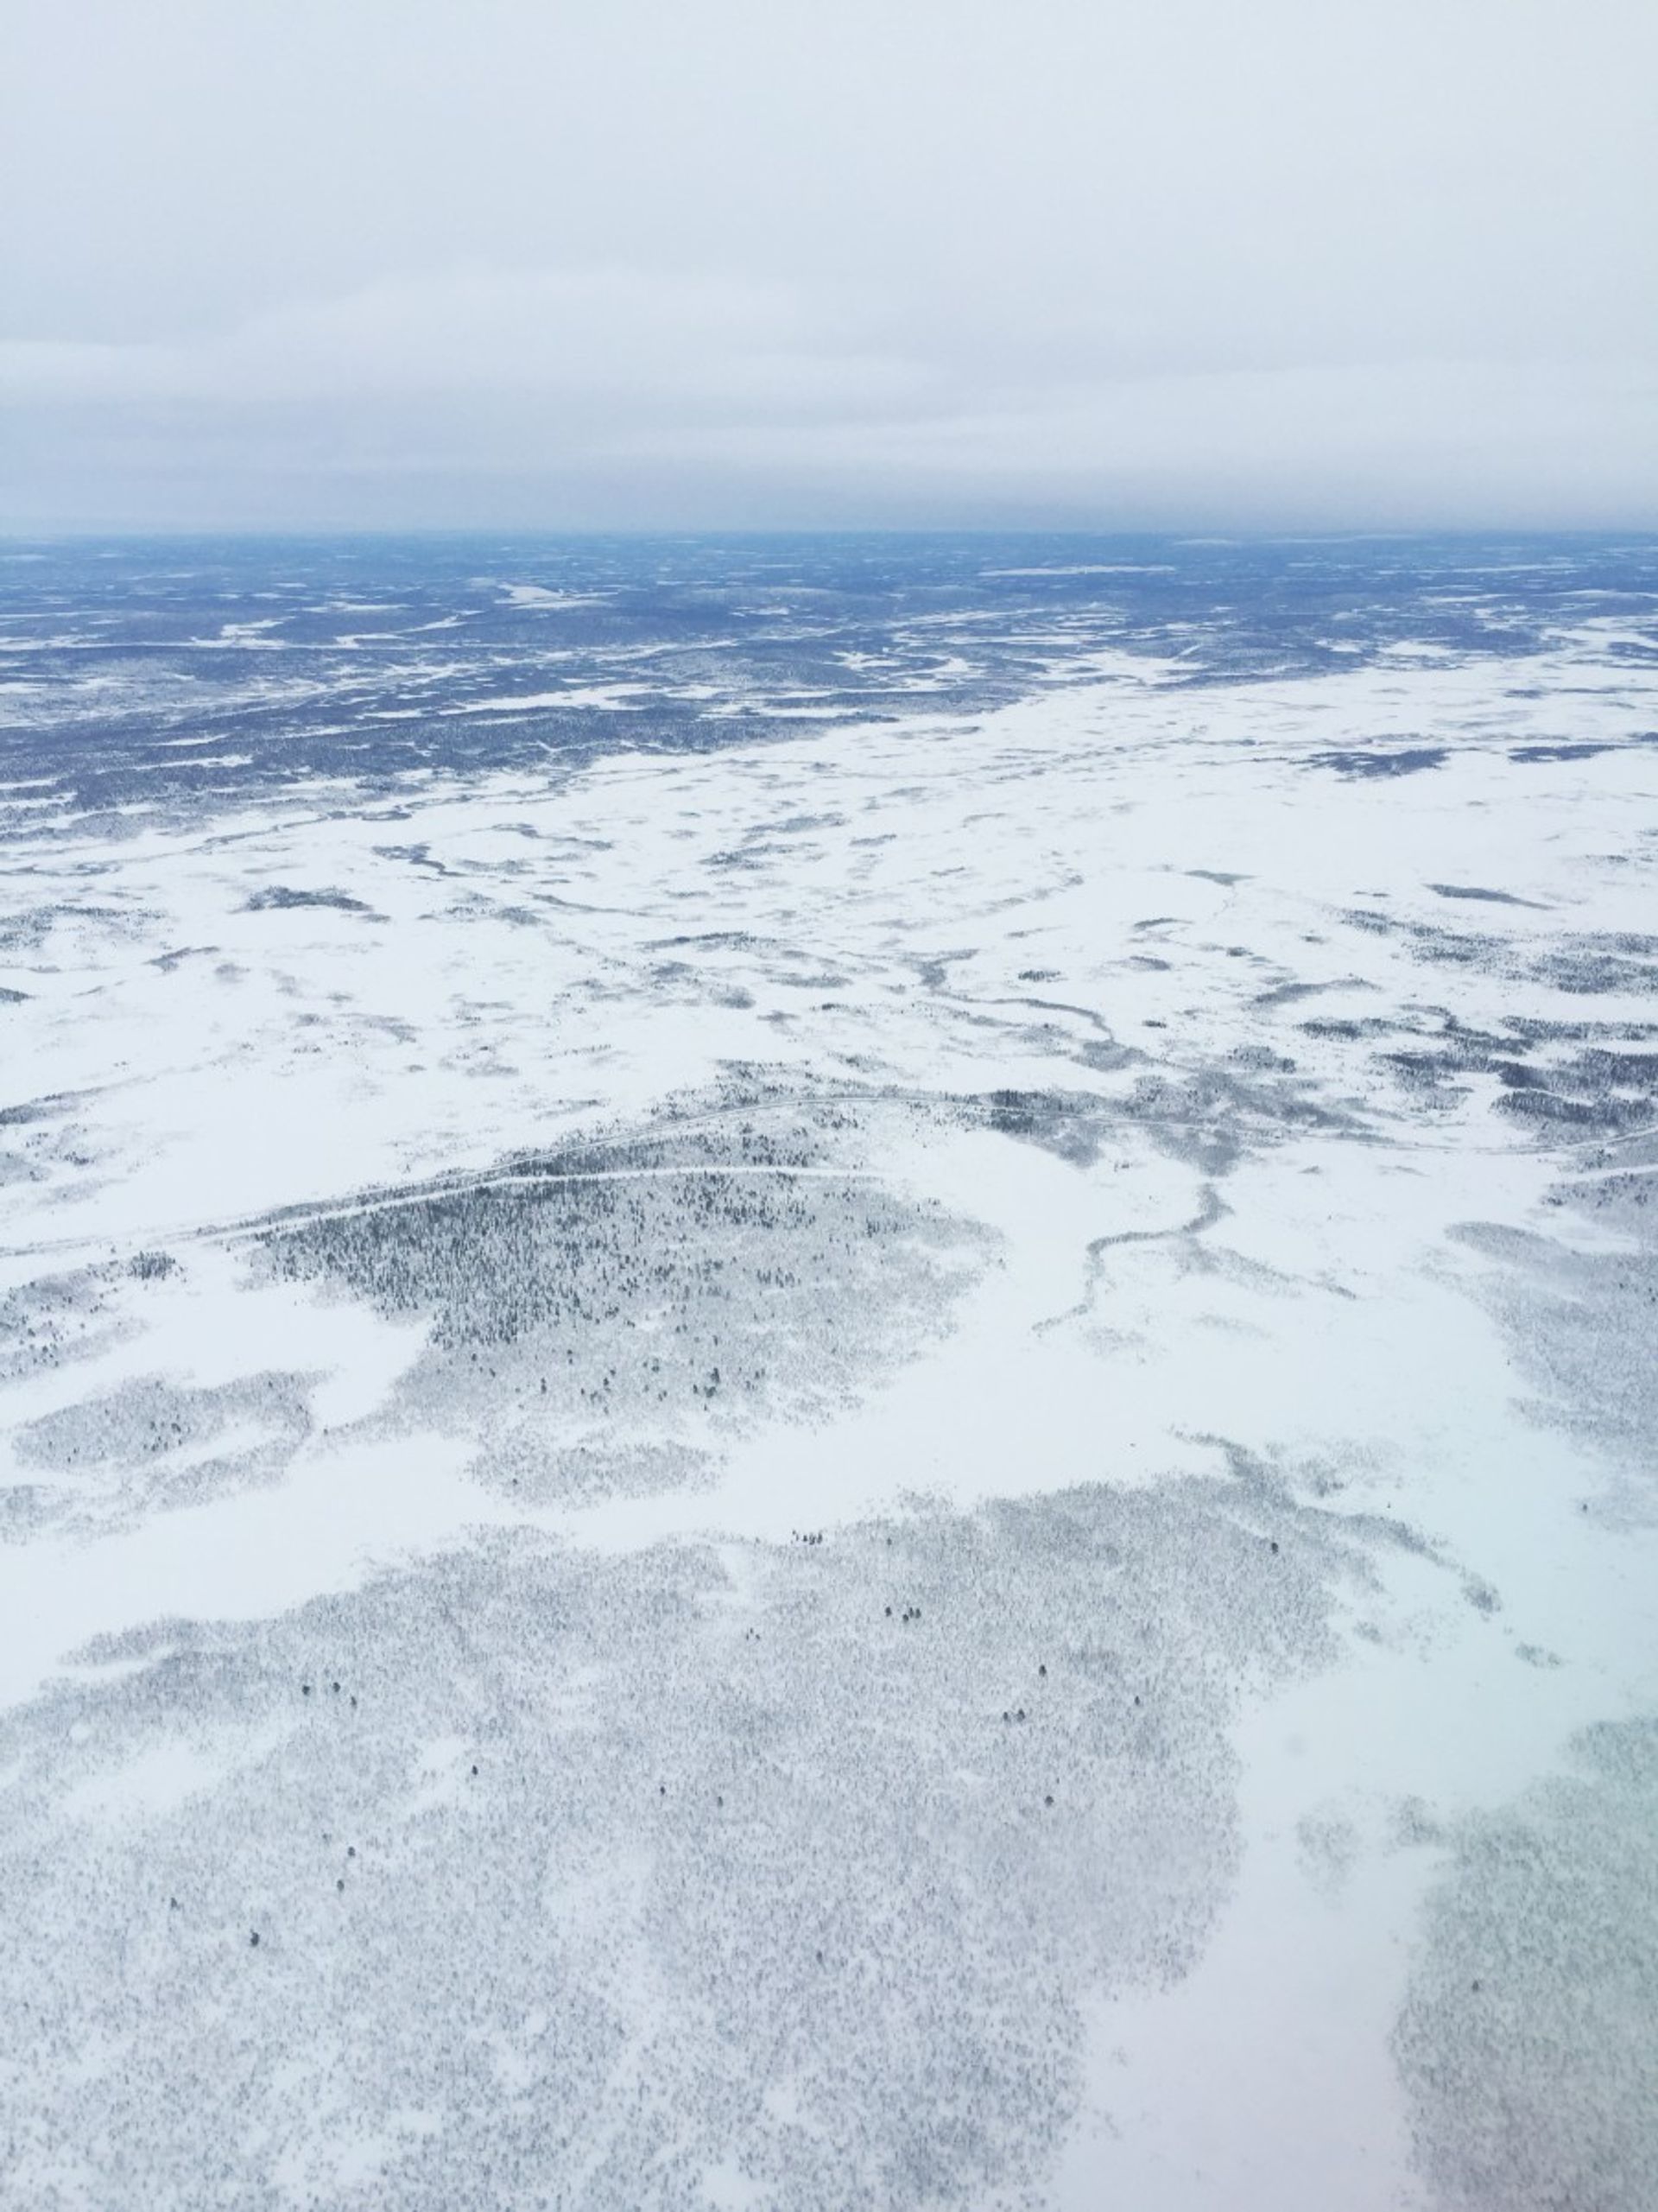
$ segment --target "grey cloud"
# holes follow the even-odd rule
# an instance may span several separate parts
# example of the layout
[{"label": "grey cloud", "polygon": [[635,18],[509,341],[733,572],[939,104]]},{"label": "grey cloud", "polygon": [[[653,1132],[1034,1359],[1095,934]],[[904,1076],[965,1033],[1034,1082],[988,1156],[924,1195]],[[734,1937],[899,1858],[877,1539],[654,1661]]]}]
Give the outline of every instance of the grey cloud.
[{"label": "grey cloud", "polygon": [[1,87],[1,434],[11,454],[0,525],[902,521],[1592,522],[1658,520],[1658,165],[1642,88],[1658,73],[1658,17],[1633,0],[1444,8],[1175,0],[1158,9],[1056,0],[998,5],[585,4],[206,5],[195,0],[96,0],[22,17]]}]

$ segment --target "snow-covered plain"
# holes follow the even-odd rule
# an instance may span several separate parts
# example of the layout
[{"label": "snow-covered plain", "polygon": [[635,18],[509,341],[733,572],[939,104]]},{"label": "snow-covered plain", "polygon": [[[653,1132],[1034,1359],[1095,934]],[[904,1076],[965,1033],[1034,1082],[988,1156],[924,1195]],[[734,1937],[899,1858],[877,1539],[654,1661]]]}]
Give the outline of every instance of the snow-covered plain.
[{"label": "snow-covered plain", "polygon": [[[315,776],[196,806],[86,811],[8,789],[0,1237],[0,2196],[24,2206],[996,2206],[1639,2211],[1658,2192],[1658,626],[1558,625],[1524,653],[1393,646],[1333,672],[1182,684],[1168,655],[1100,654],[1024,698],[693,751],[410,771],[386,789]],[[523,582],[514,606],[553,617],[570,595]]]}]

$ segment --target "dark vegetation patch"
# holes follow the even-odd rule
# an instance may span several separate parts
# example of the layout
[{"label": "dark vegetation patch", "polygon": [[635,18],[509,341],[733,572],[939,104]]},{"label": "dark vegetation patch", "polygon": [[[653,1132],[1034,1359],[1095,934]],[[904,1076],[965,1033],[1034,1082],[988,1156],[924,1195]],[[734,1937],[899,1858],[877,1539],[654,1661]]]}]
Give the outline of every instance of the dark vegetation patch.
[{"label": "dark vegetation patch", "polygon": [[835,1144],[855,1117],[832,1104],[818,1118],[710,1115],[706,1123],[516,1159],[492,1177],[370,1198],[336,1212],[271,1225],[258,1237],[258,1265],[282,1280],[314,1282],[366,1300],[384,1315],[427,1319],[427,1348],[399,1387],[393,1415],[477,1436],[484,1477],[522,1492],[581,1488],[618,1453],[632,1472],[694,1467],[712,1441],[757,1417],[818,1417],[853,1401],[947,1326],[953,1301],[990,1255],[988,1235],[851,1164],[838,1165]]},{"label": "dark vegetation patch", "polygon": [[189,959],[214,957],[219,948],[213,946],[177,948],[153,957],[146,964],[164,973],[173,973]]},{"label": "dark vegetation patch", "polygon": [[1574,1771],[1533,1788],[1509,1809],[1466,1820],[1454,1834],[1451,1867],[1427,1899],[1422,1940],[1393,2048],[1414,2110],[1416,2155],[1426,2178],[1446,2203],[1478,2212],[1641,2212],[1658,2201],[1658,1722],[1639,1720],[1595,1726],[1577,1739]]},{"label": "dark vegetation patch", "polygon": [[1441,747],[1409,747],[1391,749],[1332,750],[1307,756],[1310,765],[1325,768],[1350,778],[1398,777],[1438,768],[1448,757],[1448,749]]},{"label": "dark vegetation patch", "polygon": [[1234,1067],[1209,1067],[1187,1074],[1150,1074],[1136,1081],[1127,1098],[1113,1105],[1112,1112],[1149,1137],[1158,1149],[1211,1175],[1225,1174],[1246,1151],[1280,1142],[1288,1134],[1318,1130],[1356,1131],[1362,1126],[1352,1111],[1319,1098],[1312,1082],[1291,1072],[1294,1063],[1269,1055],[1270,1061],[1251,1062],[1246,1051]]},{"label": "dark vegetation patch", "polygon": [[1318,1099],[1297,1074],[1294,1060],[1265,1046],[1243,1045],[1229,1054],[1227,1062],[1188,1074],[1153,1071],[1138,1077],[1127,1093],[1107,1099],[1092,1093],[1004,1089],[960,1101],[959,1112],[982,1114],[988,1127],[1021,1141],[1034,1143],[1079,1167],[1092,1166],[1112,1142],[1130,1132],[1209,1175],[1225,1173],[1250,1149],[1280,1140],[1289,1131],[1355,1127],[1353,1116]]},{"label": "dark vegetation patch", "polygon": [[[1371,1582],[1364,1550],[1339,1521],[1258,1482],[1184,1481],[1159,1490],[1090,1488],[1039,1501],[819,1532],[807,1541],[588,1557],[523,1531],[260,1625],[166,1623],[92,1648],[84,1671],[0,1722],[0,1865],[12,1931],[0,2037],[20,2196],[207,2207],[258,2193],[278,2163],[308,2202],[333,2206],[371,2192],[414,2212],[562,2200],[633,2212],[698,2202],[715,2167],[779,2205],[985,2206],[1040,2184],[1082,2094],[1082,2000],[1094,1991],[1174,1983],[1200,1953],[1237,1864],[1232,1727],[1241,1683],[1267,1684],[1328,1655],[1338,1592]],[[177,1754],[198,1761],[193,1794],[131,1795]],[[347,2182],[347,2161],[367,2145],[372,2179]]]},{"label": "dark vegetation patch", "polygon": [[288,1373],[264,1373],[206,1388],[176,1384],[161,1376],[142,1377],[36,1419],[15,1432],[12,1451],[19,1466],[57,1478],[53,1483],[35,1485],[27,1533],[36,1533],[45,1525],[95,1526],[123,1521],[157,1507],[188,1505],[280,1477],[310,1428],[307,1378]]},{"label": "dark vegetation patch", "polygon": [[1535,971],[1539,979],[1565,992],[1581,995],[1618,994],[1645,996],[1658,994],[1658,937],[1636,932],[1566,938],[1537,961]]},{"label": "dark vegetation patch", "polygon": [[1446,1015],[1436,1029],[1381,1056],[1382,1062],[1416,1096],[1449,1100],[1463,1094],[1470,1076],[1494,1077],[1500,1085],[1497,1111],[1541,1126],[1560,1126],[1578,1132],[1611,1133],[1642,1127],[1658,1118],[1658,1051],[1631,1049],[1650,1032],[1589,1024],[1556,1024],[1511,1016],[1497,1029],[1484,1029]]},{"label": "dark vegetation patch", "polygon": [[1482,902],[1541,910],[1541,903],[1524,898],[1505,891],[1482,887],[1436,883],[1431,883],[1426,887],[1443,899]]},{"label": "dark vegetation patch", "polygon": [[1370,909],[1355,909],[1342,916],[1350,926],[1372,935],[1386,935],[1402,941],[1415,960],[1458,968],[1483,967],[1504,979],[1522,983],[1535,983],[1578,995],[1618,994],[1649,995],[1658,992],[1658,936],[1629,931],[1564,935],[1540,952],[1496,936],[1454,932]]},{"label": "dark vegetation patch", "polygon": [[986,1125],[997,1133],[1035,1144],[1074,1165],[1085,1168],[1096,1162],[1110,1133],[1113,1116],[1109,1107],[1092,1096],[1057,1092],[1004,1089],[988,1093],[982,1105]]},{"label": "dark vegetation patch", "polygon": [[1573,1209],[1615,1235],[1607,1249],[1585,1251],[1538,1234],[1476,1223],[1456,1232],[1459,1240],[1497,1264],[1481,1290],[1506,1328],[1518,1366],[1537,1392],[1529,1410],[1546,1424],[1567,1429],[1623,1467],[1641,1486],[1636,1510],[1645,1518],[1654,1510],[1652,1440],[1658,1433],[1658,1168],[1645,1166],[1585,1176],[1557,1194]]},{"label": "dark vegetation patch", "polygon": [[0,1383],[14,1382],[56,1367],[66,1361],[88,1357],[113,1341],[119,1328],[111,1311],[112,1271],[102,1269],[83,1269],[41,1277],[0,1294]]},{"label": "dark vegetation patch", "polygon": [[1269,1008],[1294,1003],[1336,991],[1367,991],[1376,988],[1361,978],[1349,977],[1329,981],[1319,982],[1288,979],[1256,994],[1251,1002],[1256,1007]]},{"label": "dark vegetation patch", "polygon": [[432,858],[429,843],[423,841],[404,846],[389,845],[372,847],[377,857],[404,861],[412,866],[424,868],[439,876],[446,876],[454,872],[445,862]]},{"label": "dark vegetation patch", "polygon": [[1579,742],[1575,743],[1539,744],[1510,748],[1509,757],[1514,761],[1529,764],[1557,763],[1590,758],[1614,749],[1611,745],[1599,743]]},{"label": "dark vegetation patch", "polygon": [[62,1118],[76,1102],[74,1093],[60,1093],[19,1102],[0,1109],[0,1127],[15,1127],[32,1125]]},{"label": "dark vegetation patch", "polygon": [[108,926],[119,935],[131,934],[136,918],[121,908],[75,900],[43,903],[0,918],[0,952],[35,953],[43,949],[54,929],[62,922],[95,922]]},{"label": "dark vegetation patch", "polygon": [[370,914],[374,910],[364,902],[337,889],[307,890],[282,885],[270,885],[251,894],[244,903],[244,911],[283,910],[296,909],[330,909],[349,913]]},{"label": "dark vegetation patch", "polygon": [[1398,1024],[1392,1019],[1378,1017],[1321,1017],[1299,1024],[1302,1033],[1312,1038],[1351,1042],[1396,1034]]}]

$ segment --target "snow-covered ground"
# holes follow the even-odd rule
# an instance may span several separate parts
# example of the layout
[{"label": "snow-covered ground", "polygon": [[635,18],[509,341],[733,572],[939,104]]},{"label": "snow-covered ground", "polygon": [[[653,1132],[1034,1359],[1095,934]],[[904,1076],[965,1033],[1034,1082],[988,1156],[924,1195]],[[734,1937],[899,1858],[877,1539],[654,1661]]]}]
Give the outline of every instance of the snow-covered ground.
[{"label": "snow-covered ground", "polygon": [[0,2196],[31,2206],[995,2206],[1636,2211],[1658,2199],[1658,655],[1589,624],[1522,657],[1398,650],[1342,674],[1180,688],[1151,660],[984,713],[835,728],[703,754],[616,753],[573,772],[420,773],[374,799],[323,781],[209,814],[42,821],[4,865],[0,1396]]}]

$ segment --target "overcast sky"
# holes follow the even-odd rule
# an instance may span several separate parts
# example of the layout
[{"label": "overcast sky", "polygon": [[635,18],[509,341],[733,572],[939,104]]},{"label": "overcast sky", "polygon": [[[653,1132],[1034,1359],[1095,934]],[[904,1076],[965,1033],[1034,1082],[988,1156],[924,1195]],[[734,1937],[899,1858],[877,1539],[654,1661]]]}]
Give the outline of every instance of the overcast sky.
[{"label": "overcast sky", "polygon": [[1658,0],[0,0],[0,526],[1054,524],[1095,527],[1658,523]]}]

